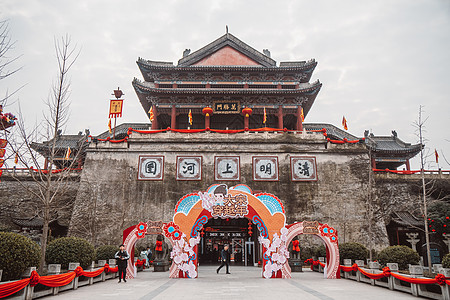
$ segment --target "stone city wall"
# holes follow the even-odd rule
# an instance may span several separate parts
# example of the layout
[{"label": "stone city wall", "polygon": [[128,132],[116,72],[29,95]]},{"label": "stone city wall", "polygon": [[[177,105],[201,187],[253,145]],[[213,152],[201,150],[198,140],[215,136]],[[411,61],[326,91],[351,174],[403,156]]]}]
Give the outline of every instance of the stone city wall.
[{"label": "stone city wall", "polygon": [[[127,143],[115,144],[108,142],[90,146],[81,178],[81,183],[71,221],[69,233],[87,238],[98,244],[120,242],[122,230],[141,221],[152,220],[171,221],[176,203],[182,196],[197,191],[205,191],[211,184],[224,183],[230,185],[245,184],[254,190],[275,194],[285,206],[288,223],[306,220],[315,220],[332,225],[338,230],[341,241],[367,241],[367,186],[369,170],[369,159],[364,145],[358,144],[332,145],[327,143],[322,134],[296,135],[285,133],[249,133],[232,135],[204,133],[194,134],[183,134],[170,132],[154,135],[147,135],[134,133]],[[297,156],[311,156],[316,157],[318,181],[296,182],[291,180],[290,157]],[[162,181],[145,181],[137,180],[139,155],[153,155],[164,156],[164,176]],[[240,156],[241,181],[214,181],[214,156]],[[279,181],[253,181],[252,156],[277,156],[279,165]],[[176,164],[177,156],[190,156],[197,155],[202,157],[202,178],[198,181],[180,181],[176,179]],[[376,229],[381,233],[377,239],[377,245],[384,247],[388,243],[386,229],[381,223]]]}]

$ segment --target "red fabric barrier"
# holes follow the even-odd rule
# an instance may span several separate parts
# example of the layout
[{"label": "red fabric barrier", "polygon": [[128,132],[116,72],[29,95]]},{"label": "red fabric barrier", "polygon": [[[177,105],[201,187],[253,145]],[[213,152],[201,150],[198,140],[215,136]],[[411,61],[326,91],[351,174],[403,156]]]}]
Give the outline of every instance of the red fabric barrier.
[{"label": "red fabric barrier", "polygon": [[69,273],[46,276],[41,276],[38,283],[49,287],[55,287],[64,286],[72,282],[75,277],[76,277],[76,273],[74,272],[69,272]]},{"label": "red fabric barrier", "polygon": [[348,143],[353,144],[358,143],[361,141],[359,140],[348,140],[345,138],[342,140],[332,140],[329,138],[327,138],[327,141],[334,144],[343,144]]},{"label": "red fabric barrier", "polygon": [[107,263],[104,267],[99,269],[95,271],[88,272],[84,271],[81,267],[77,267],[75,271],[70,272],[62,274],[53,275],[45,276],[40,276],[36,271],[32,271],[30,278],[25,279],[3,284],[0,284],[0,298],[6,297],[15,293],[23,289],[29,284],[33,287],[40,284],[50,287],[57,287],[64,286],[72,282],[75,277],[83,276],[88,277],[94,277],[98,276],[104,272],[112,272],[114,273],[118,271],[118,267],[110,268]]},{"label": "red fabric barrier", "polygon": [[0,286],[0,298],[3,298],[13,294],[21,290],[27,286],[30,282],[30,278],[26,278],[28,279],[25,279],[13,282],[2,284]]},{"label": "red fabric barrier", "polygon": [[[442,285],[446,284],[450,285],[450,281],[448,281],[446,277],[442,274],[437,274],[434,279],[430,278],[413,278],[401,275],[396,273],[392,273],[388,267],[383,268],[383,272],[378,274],[369,273],[360,268],[355,264],[350,267],[340,265],[340,269],[345,272],[349,272],[358,270],[365,276],[371,279],[380,279],[384,277],[389,277],[391,276],[398,279],[409,283],[416,284],[437,284]],[[305,263],[309,261],[308,259]]]},{"label": "red fabric barrier", "polygon": [[367,272],[360,268],[357,269],[362,273],[360,274],[362,274],[367,277],[371,279],[380,279],[387,276],[385,274],[383,271],[383,273],[375,274]]},{"label": "red fabric barrier", "polygon": [[[52,174],[55,174],[60,173],[64,171],[80,171],[83,169],[79,168],[66,168],[62,169],[56,169],[51,171]],[[41,170],[33,168],[30,168],[35,172],[40,172],[44,174],[48,174],[48,170]]]},{"label": "red fabric barrier", "polygon": [[355,264],[351,265],[353,266],[344,266],[340,265],[340,269],[344,271],[345,272],[357,271],[358,270],[358,266]]}]

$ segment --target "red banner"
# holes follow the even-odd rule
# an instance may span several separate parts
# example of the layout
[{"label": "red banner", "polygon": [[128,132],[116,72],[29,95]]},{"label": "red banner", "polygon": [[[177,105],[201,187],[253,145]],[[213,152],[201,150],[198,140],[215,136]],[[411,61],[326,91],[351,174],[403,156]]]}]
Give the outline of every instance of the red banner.
[{"label": "red banner", "polygon": [[109,118],[113,118],[120,117],[122,116],[123,100],[110,100],[110,107],[109,114]]}]

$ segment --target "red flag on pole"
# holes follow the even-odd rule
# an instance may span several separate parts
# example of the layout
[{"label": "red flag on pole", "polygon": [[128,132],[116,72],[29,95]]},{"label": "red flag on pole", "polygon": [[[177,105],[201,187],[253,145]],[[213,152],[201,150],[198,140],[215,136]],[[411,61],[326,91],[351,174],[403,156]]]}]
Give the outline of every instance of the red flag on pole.
[{"label": "red flag on pole", "polygon": [[266,109],[264,106],[264,110],[263,123],[266,124],[267,118]]},{"label": "red flag on pole", "polygon": [[65,158],[65,160],[69,160],[70,159],[71,151],[70,147],[68,147],[66,153],[64,160]]},{"label": "red flag on pole", "polygon": [[18,164],[19,157],[18,153],[16,153],[14,161],[15,164]]},{"label": "red flag on pole", "polygon": [[112,133],[111,120],[110,118],[108,124],[109,133],[111,134]]},{"label": "red flag on pole", "polygon": [[342,123],[343,128],[346,130],[348,130],[347,122],[345,116],[343,116]]},{"label": "red flag on pole", "polygon": [[154,118],[153,106],[152,105],[149,111],[149,118],[150,122],[153,122]]},{"label": "red flag on pole", "polygon": [[300,117],[301,117],[301,121],[304,122],[304,112],[302,107]]},{"label": "red flag on pole", "polygon": [[192,115],[191,109],[190,108],[188,115],[188,120],[190,125],[192,125],[193,120]]},{"label": "red flag on pole", "polygon": [[435,148],[435,158],[437,165],[438,163],[439,156],[437,151]]}]

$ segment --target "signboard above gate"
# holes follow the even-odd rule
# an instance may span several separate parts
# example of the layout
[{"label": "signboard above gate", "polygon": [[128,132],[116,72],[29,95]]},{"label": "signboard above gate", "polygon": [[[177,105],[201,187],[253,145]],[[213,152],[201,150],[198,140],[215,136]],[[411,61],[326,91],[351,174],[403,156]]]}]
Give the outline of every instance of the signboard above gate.
[{"label": "signboard above gate", "polygon": [[213,112],[216,113],[224,113],[231,114],[229,113],[238,114],[240,113],[240,103],[239,101],[229,100],[226,100],[222,101],[214,101],[213,106]]}]

